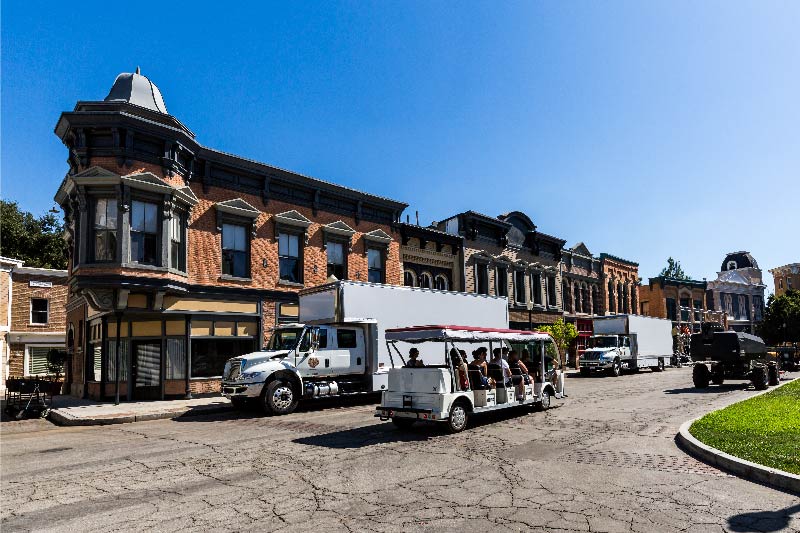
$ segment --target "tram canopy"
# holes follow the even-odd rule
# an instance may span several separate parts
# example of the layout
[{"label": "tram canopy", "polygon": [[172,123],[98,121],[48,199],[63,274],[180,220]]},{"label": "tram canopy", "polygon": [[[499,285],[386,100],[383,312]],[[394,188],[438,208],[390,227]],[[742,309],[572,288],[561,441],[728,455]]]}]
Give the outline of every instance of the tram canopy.
[{"label": "tram canopy", "polygon": [[530,342],[540,340],[550,340],[551,336],[547,333],[536,331],[532,331],[474,327],[450,325],[428,325],[390,329],[385,330],[385,337],[388,342],[400,341],[409,343],[434,342],[488,342],[497,341],[520,342]]}]

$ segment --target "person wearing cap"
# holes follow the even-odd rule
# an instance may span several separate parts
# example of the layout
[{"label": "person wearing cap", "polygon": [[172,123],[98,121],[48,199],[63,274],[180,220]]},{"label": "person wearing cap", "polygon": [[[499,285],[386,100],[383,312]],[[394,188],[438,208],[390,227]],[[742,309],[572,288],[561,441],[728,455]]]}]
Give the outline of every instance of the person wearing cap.
[{"label": "person wearing cap", "polygon": [[419,351],[416,347],[412,347],[409,352],[409,360],[407,361],[405,366],[410,368],[417,367],[423,367],[425,366],[422,360],[418,359],[419,355]]}]

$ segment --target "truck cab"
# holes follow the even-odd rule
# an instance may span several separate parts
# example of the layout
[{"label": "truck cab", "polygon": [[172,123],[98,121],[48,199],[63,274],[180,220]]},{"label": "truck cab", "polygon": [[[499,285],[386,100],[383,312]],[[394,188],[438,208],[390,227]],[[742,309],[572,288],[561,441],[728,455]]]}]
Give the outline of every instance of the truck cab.
[{"label": "truck cab", "polygon": [[626,368],[631,357],[630,337],[622,335],[594,335],[589,340],[589,347],[583,354],[580,361],[580,371],[582,375],[587,375],[595,371],[609,372],[616,376],[620,375],[622,369]]},{"label": "truck cab", "polygon": [[259,401],[263,409],[269,414],[284,414],[292,411],[301,397],[307,398],[334,395],[346,392],[364,392],[367,364],[367,339],[375,321],[362,321],[357,323],[316,325],[310,324],[287,324],[275,328],[270,339],[263,350],[231,359],[226,364],[223,372],[222,393],[236,406],[242,407],[249,401]]}]

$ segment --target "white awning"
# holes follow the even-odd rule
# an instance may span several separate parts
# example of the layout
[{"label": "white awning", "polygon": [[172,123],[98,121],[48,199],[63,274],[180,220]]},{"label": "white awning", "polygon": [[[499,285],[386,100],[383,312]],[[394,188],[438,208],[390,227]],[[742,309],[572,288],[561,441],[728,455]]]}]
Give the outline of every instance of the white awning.
[{"label": "white awning", "polygon": [[450,326],[418,326],[406,328],[387,329],[385,335],[386,341],[400,341],[412,343],[417,343],[429,341],[436,342],[452,341],[457,342],[489,342],[493,341],[528,342],[546,340],[551,340],[551,336],[546,333],[535,331],[514,330],[487,328]]}]

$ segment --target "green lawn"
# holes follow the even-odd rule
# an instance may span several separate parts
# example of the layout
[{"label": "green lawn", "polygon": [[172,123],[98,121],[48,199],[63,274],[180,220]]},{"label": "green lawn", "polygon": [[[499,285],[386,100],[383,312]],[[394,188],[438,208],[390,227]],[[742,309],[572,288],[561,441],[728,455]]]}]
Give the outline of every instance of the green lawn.
[{"label": "green lawn", "polygon": [[732,405],[704,416],[692,424],[690,432],[694,437],[706,444],[727,453],[743,459],[796,474],[800,474],[800,378],[776,390]]}]

